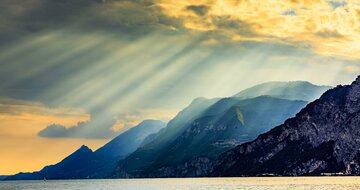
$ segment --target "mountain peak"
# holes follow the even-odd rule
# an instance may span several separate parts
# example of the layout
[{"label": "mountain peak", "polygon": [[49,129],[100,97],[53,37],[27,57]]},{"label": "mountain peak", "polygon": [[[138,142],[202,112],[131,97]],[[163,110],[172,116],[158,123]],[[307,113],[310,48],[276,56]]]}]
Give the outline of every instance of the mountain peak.
[{"label": "mountain peak", "polygon": [[92,153],[93,152],[90,148],[85,145],[83,145],[72,154],[79,154],[88,153]]},{"label": "mountain peak", "polygon": [[92,151],[88,146],[84,145],[82,145],[78,150],[86,151],[90,151],[88,150]]}]

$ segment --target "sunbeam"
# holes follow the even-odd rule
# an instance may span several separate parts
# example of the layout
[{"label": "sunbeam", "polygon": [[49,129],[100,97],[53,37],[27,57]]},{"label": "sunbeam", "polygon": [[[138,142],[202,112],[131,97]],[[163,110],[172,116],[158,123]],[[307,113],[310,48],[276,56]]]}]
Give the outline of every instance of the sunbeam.
[{"label": "sunbeam", "polygon": [[[303,81],[317,85],[333,86],[350,83],[360,71],[360,31],[360,5],[357,0],[329,1],[288,0],[248,1],[226,0],[222,1],[190,0],[179,1],[169,0],[144,0],[140,1],[120,0],[81,0],[77,1],[33,0],[25,2],[18,0],[0,0],[2,10],[0,15],[0,142],[2,146],[0,174],[12,174],[16,172],[37,170],[46,164],[53,164],[75,150],[74,146],[88,145],[93,149],[98,148],[116,136],[146,120],[161,120],[175,126],[182,122],[191,126],[191,118],[207,112],[205,107],[212,105],[220,98],[230,97],[242,90],[268,81]],[[267,113],[259,109],[257,117],[268,117]],[[27,158],[39,156],[26,166]],[[183,121],[173,120],[175,116],[184,117]],[[281,94],[286,94],[285,90],[278,90]],[[235,117],[246,117],[240,114]]]}]

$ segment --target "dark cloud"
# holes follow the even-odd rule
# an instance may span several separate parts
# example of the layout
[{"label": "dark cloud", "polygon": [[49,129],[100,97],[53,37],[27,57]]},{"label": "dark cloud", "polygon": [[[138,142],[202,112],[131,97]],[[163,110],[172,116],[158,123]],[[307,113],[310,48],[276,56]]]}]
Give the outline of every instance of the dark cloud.
[{"label": "dark cloud", "polygon": [[205,5],[189,5],[191,6],[187,6],[186,9],[187,10],[191,11],[198,15],[199,16],[204,16],[208,13],[209,9],[209,7]]},{"label": "dark cloud", "polygon": [[29,0],[25,1],[21,0],[0,0],[0,4],[1,8],[0,17],[1,24],[0,29],[0,39],[3,43],[13,38],[32,33],[66,28],[81,31],[96,31],[100,30],[110,32],[119,32],[133,35],[144,35],[156,30],[167,32],[174,27],[180,27],[181,25],[177,19],[170,18],[162,13],[162,9],[151,0],[69,0]]},{"label": "dark cloud", "polygon": [[97,115],[92,117],[89,121],[85,122],[80,122],[75,126],[70,127],[66,128],[65,126],[57,124],[53,124],[48,126],[44,129],[37,134],[42,137],[53,138],[76,138],[97,139],[101,139],[112,138],[118,134],[111,129],[116,122],[114,118],[107,116],[102,117]]},{"label": "dark cloud", "polygon": [[2,10],[7,10],[0,13],[1,17],[7,20],[8,25],[7,31],[24,32],[37,32],[41,30],[47,30],[53,28],[63,27],[75,21],[87,9],[92,6],[96,2],[92,0],[79,0],[75,1],[65,0],[61,1],[51,0],[31,0],[27,1],[15,0],[11,1],[7,0],[0,0],[2,6]]}]

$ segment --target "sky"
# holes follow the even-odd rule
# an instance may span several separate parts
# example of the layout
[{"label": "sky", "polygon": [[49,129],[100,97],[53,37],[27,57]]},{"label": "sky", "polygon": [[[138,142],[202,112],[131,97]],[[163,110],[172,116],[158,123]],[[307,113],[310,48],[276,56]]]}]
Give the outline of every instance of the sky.
[{"label": "sky", "polygon": [[95,150],[117,135],[146,119],[156,119],[168,121],[196,97],[227,97],[253,85],[270,81],[290,81],[301,80],[323,85],[349,84],[360,72],[360,2],[356,0],[338,1],[320,0],[116,0],[0,0],[0,174],[14,174],[21,171],[36,171],[47,165],[56,163],[84,144]]}]

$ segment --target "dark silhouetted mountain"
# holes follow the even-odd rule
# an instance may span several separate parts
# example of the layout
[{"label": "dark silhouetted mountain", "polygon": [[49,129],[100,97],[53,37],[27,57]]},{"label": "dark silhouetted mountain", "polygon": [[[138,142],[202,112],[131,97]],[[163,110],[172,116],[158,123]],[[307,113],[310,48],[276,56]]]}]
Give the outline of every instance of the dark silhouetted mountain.
[{"label": "dark silhouetted mountain", "polygon": [[3,180],[7,178],[9,176],[7,175],[0,175],[0,180]]},{"label": "dark silhouetted mountain", "polygon": [[[219,101],[211,106],[199,116],[191,122],[187,124],[184,131],[170,142],[164,145],[161,149],[151,143],[140,148],[122,161],[120,163],[117,177],[182,177],[197,176],[202,175],[202,171],[207,171],[203,167],[199,172],[197,167],[189,169],[184,166],[197,165],[202,165],[198,162],[204,162],[208,163],[222,153],[240,144],[254,139],[260,134],[283,122],[286,119],[292,116],[307,104],[305,101],[288,100],[264,96],[251,99],[226,98]],[[170,126],[163,130],[170,129]]]},{"label": "dark silhouetted mountain", "polygon": [[66,175],[66,179],[83,178],[87,178],[88,166],[92,164],[93,152],[87,147],[83,145],[77,150],[57,164],[44,167],[41,171],[37,172],[29,173],[20,173],[13,176],[9,176],[5,179],[10,180],[34,180],[47,178],[56,179],[62,179]]},{"label": "dark silhouetted mountain", "polygon": [[257,85],[250,88],[246,89],[235,95],[235,97],[246,98],[251,98],[266,95],[274,97],[292,100],[297,100],[312,101],[320,97],[322,93],[331,88],[330,86],[318,86],[308,82],[304,81],[295,81],[293,82],[269,82]]},{"label": "dark silhouetted mountain", "polygon": [[282,124],[268,132],[259,136],[256,140],[241,145],[222,154],[214,163],[210,170],[210,176],[253,176],[266,174],[295,176],[300,175],[320,175],[323,173],[343,173],[349,175],[360,175],[360,77],[350,85],[339,86],[326,92],[317,100],[309,104],[294,117],[287,120]]},{"label": "dark silhouetted mountain", "polygon": [[60,162],[54,165],[44,167],[41,171],[30,173],[21,173],[5,178],[8,180],[20,180],[41,179],[45,178],[50,179],[73,179],[96,178],[103,178],[109,175],[114,169],[118,160],[122,159],[137,149],[141,144],[144,139],[148,136],[158,132],[161,129],[167,125],[161,121],[153,120],[145,120],[138,125],[121,134],[93,153],[87,146],[82,146],[82,147]]}]

